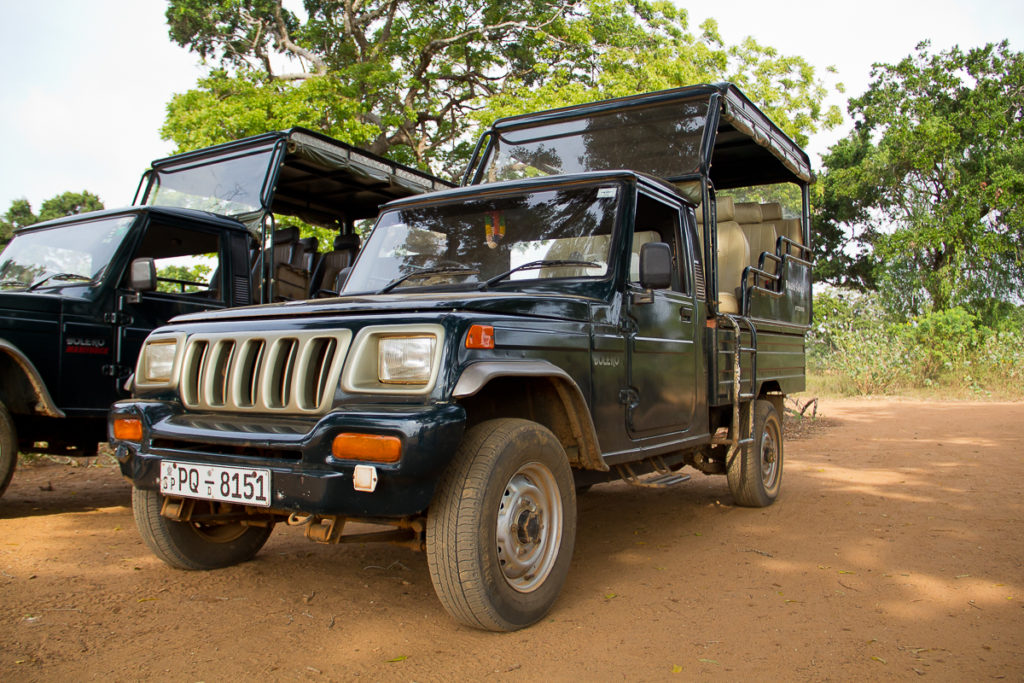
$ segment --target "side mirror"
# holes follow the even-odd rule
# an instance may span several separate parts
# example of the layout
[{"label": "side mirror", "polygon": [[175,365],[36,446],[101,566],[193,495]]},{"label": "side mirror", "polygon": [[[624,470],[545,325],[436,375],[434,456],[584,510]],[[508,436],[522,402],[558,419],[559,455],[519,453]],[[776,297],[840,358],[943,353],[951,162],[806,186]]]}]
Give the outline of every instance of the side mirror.
[{"label": "side mirror", "polygon": [[640,284],[646,289],[665,289],[672,286],[672,254],[670,245],[663,242],[650,242],[642,245],[640,253]]},{"label": "side mirror", "polygon": [[150,258],[137,258],[130,263],[129,284],[131,289],[137,292],[155,291],[156,287],[157,281],[156,269],[154,259]]}]

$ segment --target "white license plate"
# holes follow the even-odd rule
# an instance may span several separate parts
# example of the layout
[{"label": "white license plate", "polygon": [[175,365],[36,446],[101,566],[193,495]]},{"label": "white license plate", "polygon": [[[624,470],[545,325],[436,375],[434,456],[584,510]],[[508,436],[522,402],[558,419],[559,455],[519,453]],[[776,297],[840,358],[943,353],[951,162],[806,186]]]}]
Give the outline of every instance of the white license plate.
[{"label": "white license plate", "polygon": [[161,466],[160,490],[162,494],[181,497],[194,498],[266,507],[270,506],[271,471],[267,469],[206,465],[163,460]]}]

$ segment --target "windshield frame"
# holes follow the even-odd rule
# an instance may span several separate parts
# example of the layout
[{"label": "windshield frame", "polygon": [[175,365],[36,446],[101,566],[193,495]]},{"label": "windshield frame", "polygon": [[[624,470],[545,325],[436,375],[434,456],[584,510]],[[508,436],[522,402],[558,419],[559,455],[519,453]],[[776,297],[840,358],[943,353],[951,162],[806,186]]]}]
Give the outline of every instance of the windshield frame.
[{"label": "windshield frame", "polygon": [[[275,137],[264,140],[256,141],[244,146],[232,147],[197,156],[189,155],[168,158],[147,171],[146,185],[139,204],[146,206],[160,206],[204,211],[218,215],[240,219],[244,217],[261,216],[269,211],[268,200],[269,188],[273,187],[279,168],[283,142]],[[217,195],[216,191],[203,194],[183,192],[167,181],[176,178],[187,178],[203,171],[211,172],[219,166],[224,167],[242,160],[264,156],[267,163],[252,166],[254,178],[258,167],[262,175],[257,188],[255,183],[247,184],[246,203],[236,209],[225,205],[229,200]],[[178,192],[186,201],[164,201],[161,196],[161,190],[165,193],[169,191]]]},{"label": "windshield frame", "polygon": [[[410,210],[440,208],[453,205],[464,205],[468,200],[498,201],[524,195],[571,190],[599,189],[614,186],[616,190],[615,206],[611,211],[607,252],[601,274],[554,277],[535,277],[540,274],[536,269],[516,272],[530,273],[529,276],[502,279],[486,287],[483,292],[507,290],[556,289],[561,292],[589,293],[599,282],[605,290],[619,274],[621,258],[619,244],[624,219],[631,211],[635,201],[636,185],[634,174],[620,172],[583,174],[575,176],[555,176],[486,185],[486,193],[479,187],[443,192],[445,196],[430,200],[415,198],[400,200],[384,206],[352,267],[352,274],[368,259],[383,258],[367,249],[380,227],[401,224],[400,220],[386,224],[389,218]],[[389,294],[431,291],[480,291],[482,283],[500,271],[491,273],[479,272],[480,279],[455,279],[451,282],[403,286],[389,290]],[[381,287],[349,288],[350,278],[340,292],[341,296],[378,293]],[[478,265],[474,263],[465,265],[479,271]]]},{"label": "windshield frame", "polygon": [[[2,257],[7,253],[8,259],[14,254],[8,254],[13,244],[16,249],[42,249],[48,254],[45,258],[36,260],[29,267],[37,267],[37,272],[19,288],[9,285],[0,288],[0,292],[36,292],[75,287],[93,288],[103,283],[107,274],[117,258],[126,241],[130,239],[140,214],[132,213],[110,214],[79,220],[64,219],[48,224],[34,225],[16,232],[11,240],[0,253],[0,274],[9,262]],[[84,237],[83,226],[94,226],[101,223],[108,223],[109,227],[100,236],[106,235],[113,238],[109,245],[108,253],[80,250],[79,257],[90,257],[90,271],[93,262],[100,262],[100,266],[91,273],[79,272],[66,261],[59,263],[55,255],[62,251],[71,252],[75,250],[55,248],[56,244],[74,243]],[[53,240],[52,235],[56,232],[73,235],[79,239]],[[46,258],[51,259],[56,265],[50,268],[37,265]],[[80,275],[82,279],[60,278],[64,274]],[[31,242],[50,236],[50,240],[37,244]],[[0,275],[0,280],[12,280],[5,275]],[[74,253],[69,253],[65,258],[75,257]]]}]

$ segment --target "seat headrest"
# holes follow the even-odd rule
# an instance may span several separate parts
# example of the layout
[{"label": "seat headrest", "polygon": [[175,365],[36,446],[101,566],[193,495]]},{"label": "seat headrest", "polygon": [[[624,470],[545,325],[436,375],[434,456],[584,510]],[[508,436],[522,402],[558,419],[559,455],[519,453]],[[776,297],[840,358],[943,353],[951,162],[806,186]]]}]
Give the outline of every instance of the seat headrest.
[{"label": "seat headrest", "polygon": [[763,222],[770,222],[780,220],[782,219],[782,213],[781,204],[777,202],[770,203],[764,203],[760,205]]},{"label": "seat headrest", "polygon": [[777,222],[778,230],[778,234],[783,235],[795,242],[799,244],[803,244],[802,226],[800,219],[785,219]]},{"label": "seat headrest", "polygon": [[718,223],[735,220],[735,203],[733,198],[728,196],[721,196],[717,198],[717,219]]},{"label": "seat headrest", "polygon": [[354,234],[339,234],[334,238],[333,249],[338,251],[347,250],[358,250],[360,243],[359,235]]},{"label": "seat headrest", "polygon": [[[730,221],[734,220],[735,212],[735,204],[733,198],[728,196],[719,196],[716,201],[717,219],[719,223],[726,221]],[[699,206],[696,210],[696,219],[699,224],[703,222],[702,210]]]},{"label": "seat headrest", "polygon": [[299,237],[299,229],[295,226],[284,228],[273,231],[273,236],[274,242],[278,244],[297,241]]},{"label": "seat headrest", "polygon": [[735,216],[734,220],[742,224],[753,224],[762,222],[762,215],[761,204],[754,202],[743,202],[734,204]]}]

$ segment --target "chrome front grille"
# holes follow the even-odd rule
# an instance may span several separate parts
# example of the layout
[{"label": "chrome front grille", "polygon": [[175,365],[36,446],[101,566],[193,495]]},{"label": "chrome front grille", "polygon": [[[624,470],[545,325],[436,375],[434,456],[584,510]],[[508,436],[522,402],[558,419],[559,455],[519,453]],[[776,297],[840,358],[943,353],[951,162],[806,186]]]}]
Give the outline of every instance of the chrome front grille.
[{"label": "chrome front grille", "polygon": [[182,402],[189,409],[291,414],[314,414],[326,412],[330,408],[351,340],[351,331],[342,330],[328,333],[313,331],[306,332],[194,335],[188,338],[183,357],[179,387]]}]

